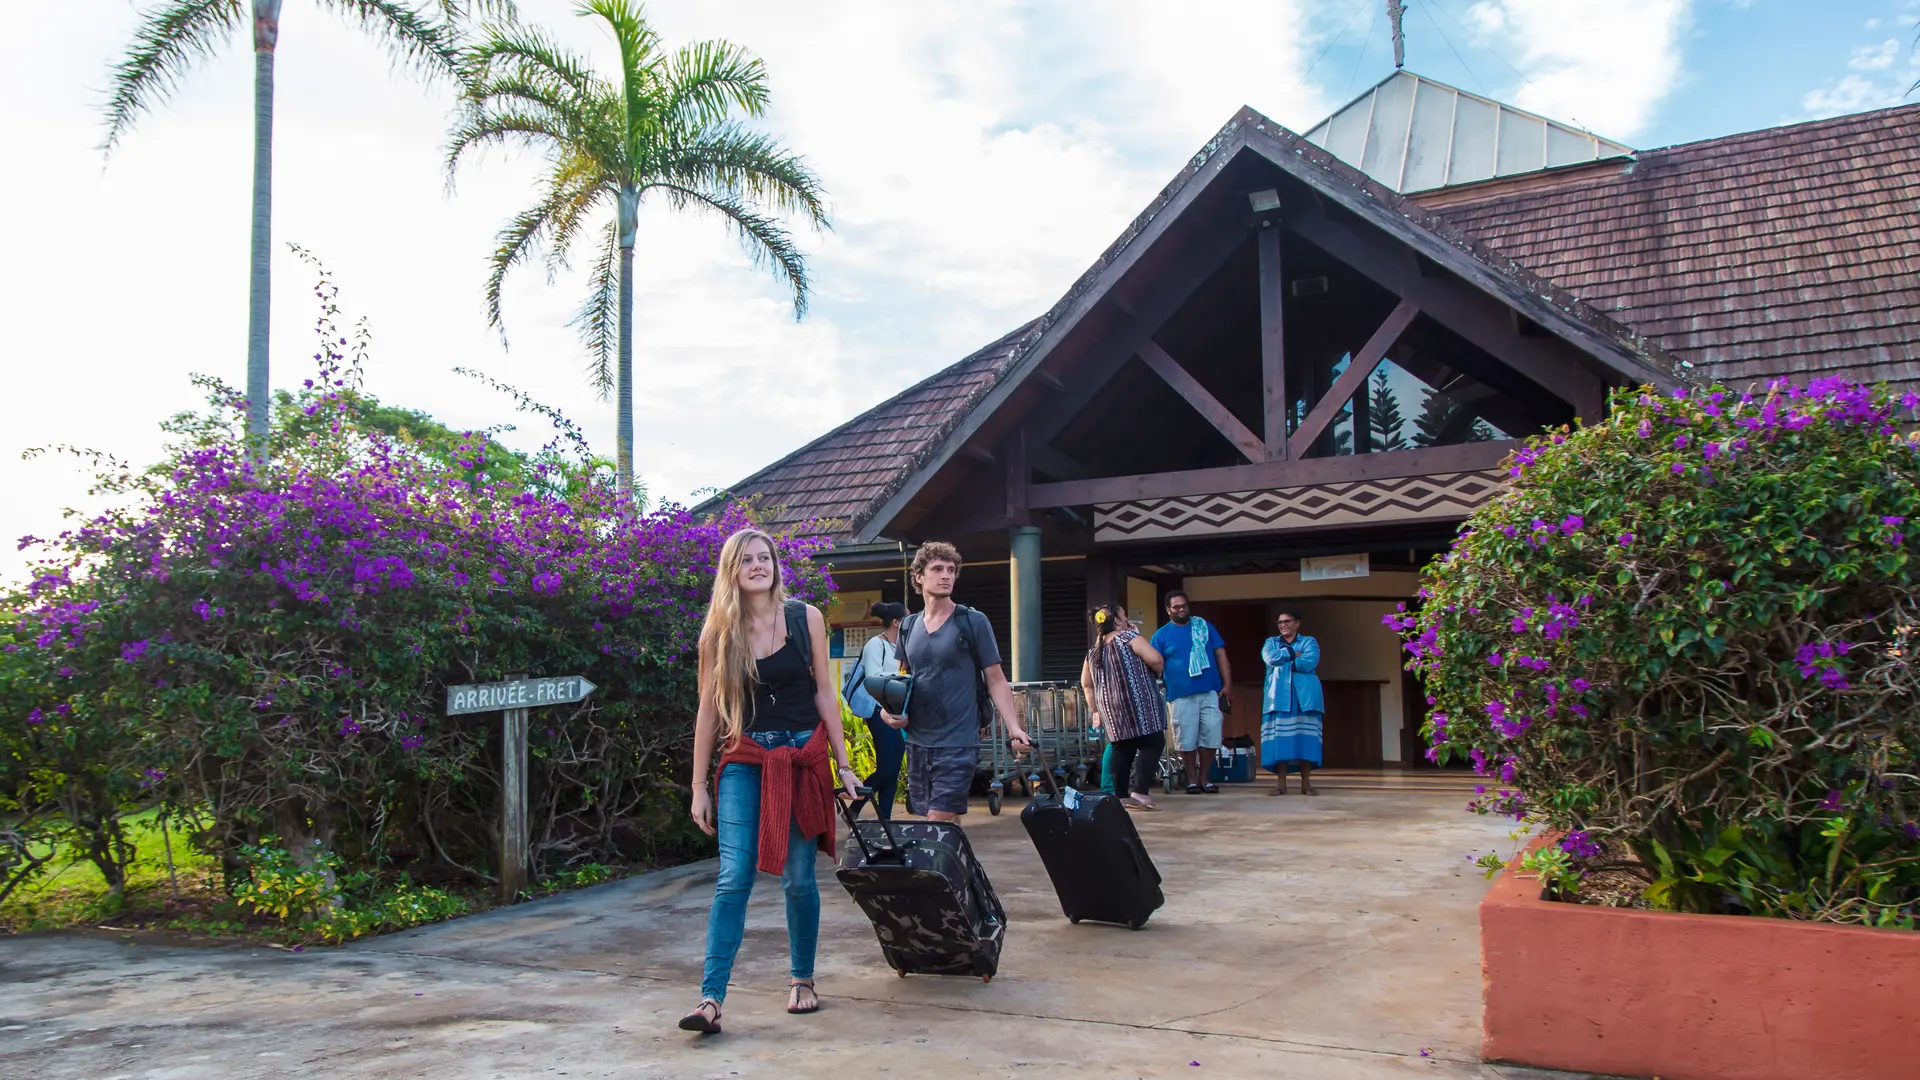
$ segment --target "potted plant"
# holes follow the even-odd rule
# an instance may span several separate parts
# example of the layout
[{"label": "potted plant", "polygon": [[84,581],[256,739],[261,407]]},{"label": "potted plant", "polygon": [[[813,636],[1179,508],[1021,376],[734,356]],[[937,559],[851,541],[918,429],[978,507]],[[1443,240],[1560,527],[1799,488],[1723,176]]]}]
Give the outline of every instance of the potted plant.
[{"label": "potted plant", "polygon": [[1740,395],[1721,389],[1618,393],[1606,423],[1534,439],[1510,460],[1510,489],[1476,513],[1448,553],[1427,569],[1417,609],[1391,618],[1431,696],[1425,733],[1435,759],[1467,758],[1486,780],[1473,807],[1547,828],[1482,907],[1486,1057],[1565,1069],[1674,1078],[1873,1077],[1920,1075],[1909,1035],[1920,1016],[1920,678],[1909,662],[1920,598],[1907,521],[1920,522],[1920,454],[1897,431],[1920,399],[1831,380]]}]

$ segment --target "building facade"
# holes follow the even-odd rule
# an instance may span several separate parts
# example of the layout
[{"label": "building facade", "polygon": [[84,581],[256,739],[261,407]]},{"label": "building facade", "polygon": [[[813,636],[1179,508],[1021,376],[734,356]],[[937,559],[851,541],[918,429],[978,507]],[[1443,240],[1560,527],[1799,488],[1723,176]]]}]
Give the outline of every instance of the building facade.
[{"label": "building facade", "polygon": [[1445,548],[1466,515],[1500,491],[1510,450],[1540,430],[1599,419],[1613,390],[1717,382],[1740,388],[1781,376],[1920,383],[1919,107],[1899,108],[1642,152],[1406,72],[1397,72],[1301,137],[1248,108],[1235,115],[1047,313],[730,488],[728,498],[753,498],[780,518],[836,521],[837,645],[856,651],[867,603],[906,597],[905,563],[920,542],[950,540],[968,557],[958,597],[990,616],[1017,680],[1077,677],[1089,606],[1116,599],[1151,627],[1167,590],[1180,586],[1226,637],[1241,701],[1228,734],[1257,734],[1258,650],[1280,605],[1295,607],[1324,650],[1327,765],[1417,763],[1424,702],[1380,617],[1416,595],[1418,569]]}]

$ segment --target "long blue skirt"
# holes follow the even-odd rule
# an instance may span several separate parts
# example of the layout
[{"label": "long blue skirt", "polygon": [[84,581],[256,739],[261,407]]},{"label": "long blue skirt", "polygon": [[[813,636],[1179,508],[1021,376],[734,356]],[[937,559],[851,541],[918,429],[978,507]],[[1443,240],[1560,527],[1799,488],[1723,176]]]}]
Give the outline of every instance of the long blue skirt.
[{"label": "long blue skirt", "polygon": [[1322,731],[1323,713],[1317,711],[1291,714],[1267,713],[1263,715],[1261,729],[1261,763],[1263,768],[1275,770],[1276,766],[1298,771],[1297,761],[1305,761],[1318,768],[1322,761]]}]

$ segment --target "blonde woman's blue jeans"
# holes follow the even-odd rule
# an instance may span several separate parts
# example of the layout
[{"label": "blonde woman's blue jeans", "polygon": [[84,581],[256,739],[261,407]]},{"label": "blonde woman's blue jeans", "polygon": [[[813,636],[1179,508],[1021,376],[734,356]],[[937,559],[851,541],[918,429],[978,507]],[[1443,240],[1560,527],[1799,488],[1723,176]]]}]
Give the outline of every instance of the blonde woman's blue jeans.
[{"label": "blonde woman's blue jeans", "polygon": [[[717,834],[720,851],[720,867],[716,891],[710,910],[701,996],[723,1003],[736,956],[743,937],[747,905],[755,881],[760,825],[761,776],[759,767],[735,762],[722,769],[716,797]],[[799,836],[798,825],[790,820],[787,859],[781,876],[790,948],[790,974],[793,979],[812,979],[818,938],[820,905],[816,873],[817,841]],[[755,732],[746,735],[769,749],[785,746],[803,747],[813,732]]]}]

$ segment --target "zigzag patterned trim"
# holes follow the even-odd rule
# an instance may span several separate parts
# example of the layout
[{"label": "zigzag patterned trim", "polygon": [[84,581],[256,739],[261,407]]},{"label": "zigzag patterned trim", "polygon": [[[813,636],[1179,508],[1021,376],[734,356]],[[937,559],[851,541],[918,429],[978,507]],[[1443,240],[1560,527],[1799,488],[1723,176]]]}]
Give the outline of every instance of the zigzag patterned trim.
[{"label": "zigzag patterned trim", "polygon": [[1367,524],[1413,520],[1435,521],[1460,520],[1498,493],[1505,480],[1504,472],[1493,470],[1454,473],[1098,505],[1094,509],[1096,542],[1235,533],[1283,532],[1293,529],[1345,524]]}]

